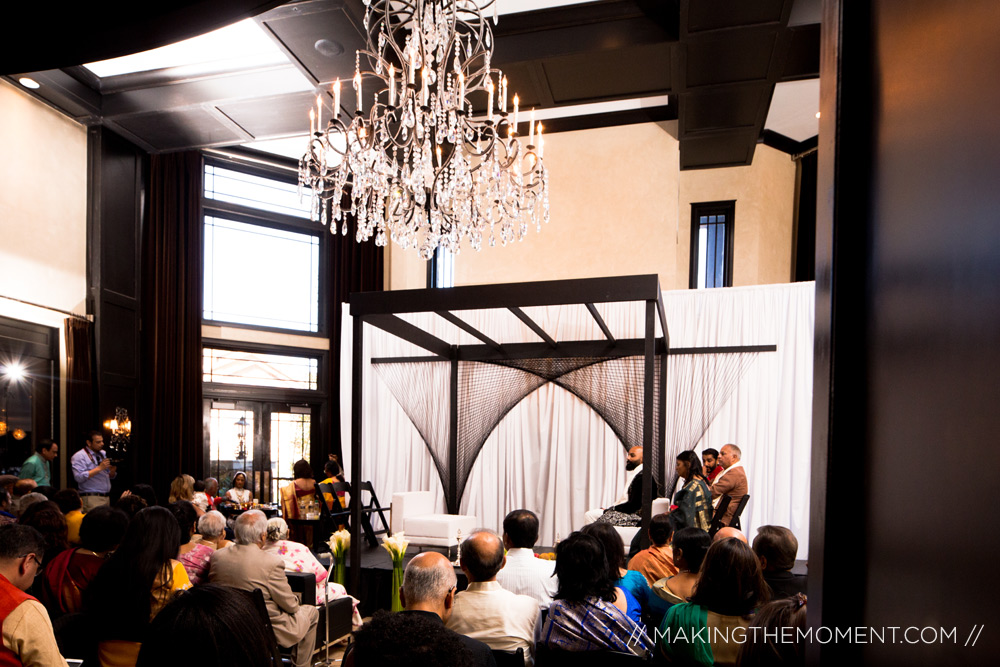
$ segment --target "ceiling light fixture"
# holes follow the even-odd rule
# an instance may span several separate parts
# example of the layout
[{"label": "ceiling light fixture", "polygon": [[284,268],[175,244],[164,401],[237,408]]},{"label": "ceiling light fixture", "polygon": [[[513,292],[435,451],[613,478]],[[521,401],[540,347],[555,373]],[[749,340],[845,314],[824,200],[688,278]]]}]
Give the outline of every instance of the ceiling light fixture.
[{"label": "ceiling light fixture", "polygon": [[28,77],[19,77],[18,82],[23,86],[30,89],[36,89],[40,88],[40,84],[32,78]]},{"label": "ceiling light fixture", "polygon": [[[322,97],[310,113],[310,141],[299,166],[299,184],[311,191],[314,218],[347,235],[347,215],[356,217],[356,241],[363,242],[374,236],[377,246],[385,246],[389,238],[403,248],[415,247],[428,260],[439,246],[457,254],[463,241],[478,251],[484,242],[505,244],[524,237],[530,224],[539,229],[549,218],[548,174],[543,162],[544,139],[531,109],[526,144],[523,148],[516,129],[521,112],[517,95],[508,99],[507,78],[492,65],[494,35],[482,11],[492,6],[496,23],[496,0],[480,4],[475,0],[364,0],[367,47],[357,52],[353,86],[357,95],[356,114],[346,126],[339,118],[341,81],[333,83],[334,117],[324,126]],[[473,117],[472,100],[483,110]]]}]

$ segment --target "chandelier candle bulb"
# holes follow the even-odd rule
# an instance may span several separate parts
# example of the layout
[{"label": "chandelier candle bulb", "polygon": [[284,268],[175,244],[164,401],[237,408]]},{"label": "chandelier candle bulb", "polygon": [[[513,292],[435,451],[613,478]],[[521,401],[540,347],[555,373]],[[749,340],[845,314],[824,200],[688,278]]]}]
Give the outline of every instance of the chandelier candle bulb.
[{"label": "chandelier candle bulb", "polygon": [[357,111],[360,112],[363,110],[362,101],[362,82],[360,72],[361,71],[357,70],[356,71],[353,82],[356,93],[357,99]]},{"label": "chandelier candle bulb", "polygon": [[516,135],[518,123],[519,103],[519,99],[517,93],[513,97],[513,110],[514,108],[513,117],[513,130]]},{"label": "chandelier candle bulb", "polygon": [[534,144],[535,121],[534,118],[534,108],[532,108],[530,112],[529,121],[529,146],[533,146]]},{"label": "chandelier candle bulb", "polygon": [[501,80],[501,112],[506,114],[507,110],[507,77],[503,76]]},{"label": "chandelier candle bulb", "polygon": [[487,113],[488,111],[487,120],[492,123],[493,117],[493,108],[494,86],[492,78],[488,78],[487,83]]},{"label": "chandelier candle bulb", "polygon": [[538,127],[538,156],[540,159],[544,157],[544,139],[542,133],[542,129],[543,127],[541,122],[539,122]]},{"label": "chandelier candle bulb", "polygon": [[459,71],[458,74],[459,89],[458,104],[458,108],[460,112],[462,110],[463,102],[465,95],[465,81],[463,72]]},{"label": "chandelier candle bulb", "polygon": [[389,72],[389,98],[388,103],[389,107],[394,106],[395,94],[395,75],[394,66],[390,63]]},{"label": "chandelier candle bulb", "polygon": [[334,99],[334,119],[339,115],[340,109],[341,87],[341,83],[338,77],[333,85]]}]

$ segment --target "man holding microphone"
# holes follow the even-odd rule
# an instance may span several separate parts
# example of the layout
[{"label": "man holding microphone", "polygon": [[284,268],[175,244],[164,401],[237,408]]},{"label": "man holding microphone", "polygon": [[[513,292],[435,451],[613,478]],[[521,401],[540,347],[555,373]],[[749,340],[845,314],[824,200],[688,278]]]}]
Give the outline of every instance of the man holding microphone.
[{"label": "man holding microphone", "polygon": [[84,513],[98,506],[108,504],[111,487],[111,480],[116,476],[116,468],[107,457],[103,449],[103,435],[97,431],[90,431],[85,445],[71,457],[71,467],[83,504]]}]

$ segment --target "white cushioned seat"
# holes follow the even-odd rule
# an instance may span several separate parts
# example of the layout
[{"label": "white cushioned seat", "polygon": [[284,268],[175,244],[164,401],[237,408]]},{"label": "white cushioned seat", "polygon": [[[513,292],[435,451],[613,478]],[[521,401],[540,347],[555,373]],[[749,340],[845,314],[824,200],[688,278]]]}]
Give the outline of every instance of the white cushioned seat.
[{"label": "white cushioned seat", "polygon": [[435,513],[436,501],[434,494],[428,491],[393,493],[390,523],[393,534],[404,531],[408,541],[415,544],[423,544],[439,546],[452,546],[456,544],[459,530],[463,539],[473,532],[478,526],[477,517],[470,515],[459,515]]}]

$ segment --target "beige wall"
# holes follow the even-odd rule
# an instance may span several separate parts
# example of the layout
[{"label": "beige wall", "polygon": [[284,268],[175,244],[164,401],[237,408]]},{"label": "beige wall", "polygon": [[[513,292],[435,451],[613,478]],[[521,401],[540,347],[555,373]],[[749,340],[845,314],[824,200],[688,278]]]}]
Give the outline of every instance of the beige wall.
[{"label": "beige wall", "polygon": [[[538,234],[532,228],[524,240],[507,247],[484,248],[479,252],[465,248],[456,260],[456,285],[657,273],[663,289],[682,289],[688,286],[691,202],[735,199],[734,285],[788,282],[790,274],[795,167],[789,156],[759,144],[752,166],[680,172],[676,122],[661,122],[551,134],[546,138],[545,159],[549,172],[551,219]],[[390,289],[410,289],[426,287],[426,264],[411,250],[404,251],[390,243],[385,282]]]},{"label": "beige wall", "polygon": [[0,81],[0,200],[0,296],[12,297],[55,308],[83,313],[86,294],[86,272],[87,136],[85,128],[50,109],[8,83]]},{"label": "beige wall", "polygon": [[[84,314],[86,293],[87,136],[85,128],[46,107],[12,85],[0,80],[0,245],[0,315],[59,329],[60,349],[60,399],[62,432],[56,435],[66,451],[66,353],[63,322],[66,316],[51,308]],[[60,456],[57,463],[64,471],[68,457]],[[40,306],[27,305],[23,300]]]}]

